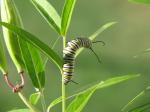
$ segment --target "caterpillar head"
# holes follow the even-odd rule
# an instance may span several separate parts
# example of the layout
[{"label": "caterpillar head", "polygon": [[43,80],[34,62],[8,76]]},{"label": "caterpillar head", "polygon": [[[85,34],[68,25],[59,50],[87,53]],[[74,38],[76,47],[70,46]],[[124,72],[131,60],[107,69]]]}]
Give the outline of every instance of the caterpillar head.
[{"label": "caterpillar head", "polygon": [[92,42],[89,38],[83,37],[79,37],[75,40],[78,40],[81,45],[82,46],[86,48],[91,48],[92,46]]}]

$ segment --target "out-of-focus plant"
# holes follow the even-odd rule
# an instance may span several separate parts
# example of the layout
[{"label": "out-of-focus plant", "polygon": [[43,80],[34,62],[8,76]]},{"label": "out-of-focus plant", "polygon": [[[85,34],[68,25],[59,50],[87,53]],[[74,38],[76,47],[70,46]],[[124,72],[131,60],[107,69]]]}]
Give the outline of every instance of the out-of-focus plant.
[{"label": "out-of-focus plant", "polygon": [[[142,91],[137,95],[130,101],[122,108],[122,111],[125,112],[128,110],[130,112],[144,112],[150,109],[150,103],[142,104],[138,106],[133,109],[128,108],[133,104],[135,104],[133,103],[137,101],[136,100],[147,94],[150,94],[150,86],[147,86],[149,87],[145,87],[147,88]],[[146,4],[150,4],[150,0],[127,0],[130,2],[141,3]],[[134,56],[135,58],[139,58],[139,56],[141,56],[145,54],[149,53],[150,49],[150,48],[147,49],[143,51],[143,52],[138,55]]]},{"label": "out-of-focus plant", "polygon": [[142,3],[146,4],[150,4],[150,0],[127,0],[130,2]]}]

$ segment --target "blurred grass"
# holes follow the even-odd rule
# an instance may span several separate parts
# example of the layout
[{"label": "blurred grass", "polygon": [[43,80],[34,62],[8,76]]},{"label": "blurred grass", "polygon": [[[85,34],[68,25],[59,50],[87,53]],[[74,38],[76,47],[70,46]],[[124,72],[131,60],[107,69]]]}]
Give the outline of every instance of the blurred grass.
[{"label": "blurred grass", "polygon": [[[112,27],[100,35],[96,40],[101,40],[105,41],[106,45],[102,46],[98,44],[94,46],[96,53],[101,56],[103,64],[98,63],[95,57],[88,49],[83,52],[76,60],[76,64],[75,71],[73,79],[81,84],[77,85],[73,84],[67,85],[67,90],[68,94],[78,91],[97,81],[103,80],[112,77],[116,76],[116,74],[141,73],[142,75],[140,78],[134,79],[118,85],[102,90],[98,91],[90,101],[87,106],[84,110],[84,112],[98,111],[105,112],[119,112],[122,107],[138,93],[150,84],[149,82],[150,66],[150,55],[142,56],[138,58],[134,58],[132,57],[138,54],[145,49],[150,47],[150,31],[149,33],[150,25],[150,13],[150,5],[133,4],[126,1],[128,0],[119,1],[121,0],[101,0],[103,1],[95,0],[91,1],[83,0],[78,0],[75,9],[71,23],[68,36],[68,40],[69,40],[78,36],[88,36],[95,32],[99,26],[107,22],[112,21],[118,21],[118,24]],[[37,11],[33,7],[28,0],[21,1],[19,0],[15,0],[17,5],[20,10],[23,20],[25,28],[26,29],[36,35],[47,44],[51,45],[55,40],[58,36],[47,24]],[[47,104],[54,99],[59,96],[60,96],[61,78],[57,69],[52,63],[48,63],[46,69],[46,90],[45,88],[46,99],[48,99]],[[0,82],[1,82],[0,87],[0,111],[5,112],[11,109],[25,107],[18,97],[18,96],[12,93],[4,83],[1,75]],[[63,5],[64,0],[48,0],[55,6],[59,13],[61,13],[61,9]],[[24,92],[28,95],[33,91],[31,82],[27,81],[26,86]],[[55,48],[61,56],[62,50],[61,38],[57,45],[60,45]],[[134,105],[142,104],[142,102],[148,102],[149,96],[145,96]],[[16,75],[17,77],[16,71],[12,64],[9,65],[11,75]],[[61,112],[59,106],[55,108],[54,107],[53,112]],[[30,78],[27,75],[27,80]],[[10,64],[10,60],[8,56],[9,62]],[[14,76],[10,77],[13,78]]]}]

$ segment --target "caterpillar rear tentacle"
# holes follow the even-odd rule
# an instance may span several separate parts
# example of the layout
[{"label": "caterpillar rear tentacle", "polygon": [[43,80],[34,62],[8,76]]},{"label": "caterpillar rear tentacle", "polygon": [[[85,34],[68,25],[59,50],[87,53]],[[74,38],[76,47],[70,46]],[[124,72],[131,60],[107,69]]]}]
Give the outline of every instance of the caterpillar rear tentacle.
[{"label": "caterpillar rear tentacle", "polygon": [[71,40],[71,41],[67,43],[67,48],[66,46],[63,50],[63,59],[64,61],[63,66],[64,84],[66,85],[70,82],[72,82],[77,84],[79,83],[76,83],[76,82],[72,80],[72,73],[74,72],[74,68],[75,58],[76,51],[82,47],[90,49],[94,54],[97,58],[99,63],[100,62],[101,64],[101,61],[97,54],[95,52],[92,48],[92,44],[95,43],[100,42],[104,45],[103,46],[106,44],[102,41],[95,41],[93,43],[90,39],[86,38],[76,38],[78,39]]}]

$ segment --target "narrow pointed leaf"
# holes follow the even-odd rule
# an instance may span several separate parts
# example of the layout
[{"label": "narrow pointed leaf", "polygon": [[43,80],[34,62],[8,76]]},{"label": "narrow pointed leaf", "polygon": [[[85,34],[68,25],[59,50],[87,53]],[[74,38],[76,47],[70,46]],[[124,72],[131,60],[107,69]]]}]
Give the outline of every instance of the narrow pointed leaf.
[{"label": "narrow pointed leaf", "polygon": [[105,24],[101,27],[89,37],[89,39],[94,40],[97,36],[110,27],[117,23],[118,22],[110,22]]},{"label": "narrow pointed leaf", "polygon": [[[146,110],[150,109],[150,103],[146,104],[145,104],[137,107],[127,112],[145,112]],[[147,112],[148,112],[149,111],[147,111]]]},{"label": "narrow pointed leaf", "polygon": [[61,20],[59,15],[53,6],[46,0],[31,0],[32,3],[44,18],[52,28],[56,30],[58,34],[59,33],[60,35],[60,32]]},{"label": "narrow pointed leaf", "polygon": [[8,72],[7,69],[6,58],[4,50],[2,40],[1,42],[2,39],[0,37],[0,70],[1,70],[3,74],[7,74],[5,73]]},{"label": "narrow pointed leaf", "polygon": [[122,108],[122,111],[124,111],[130,106],[138,99],[145,95],[146,94],[150,92],[150,86],[148,86],[148,87],[137,95],[127,104]]},{"label": "narrow pointed leaf", "polygon": [[18,37],[19,37],[26,41],[37,48],[38,49],[42,51],[49,59],[50,60],[56,64],[59,68],[60,70],[62,66],[62,64],[63,61],[62,60],[55,51],[54,51],[47,45],[41,41],[35,36],[28,32],[20,28],[10,24],[2,22],[0,22],[0,25],[2,25],[12,31],[19,35]]},{"label": "narrow pointed leaf", "polygon": [[77,0],[65,0],[65,2],[62,14],[61,21],[61,33],[64,37],[66,34],[68,29],[71,19],[73,11],[76,1]]},{"label": "narrow pointed leaf", "polygon": [[103,84],[97,86],[97,89],[99,89],[107,87],[113,85],[117,83],[119,83],[123,81],[124,81],[135,78],[140,76],[140,74],[133,74],[129,75],[126,75],[112,78],[105,81],[104,82]]},{"label": "narrow pointed leaf", "polygon": [[[29,44],[24,40],[22,38],[18,38],[21,50],[25,65],[26,65],[26,68],[32,81],[33,85],[37,88],[41,90],[44,87],[45,83],[45,76],[44,67],[41,56],[40,55],[37,49],[33,48],[35,47]],[[23,27],[23,25],[21,17],[18,10],[17,11],[17,6],[16,8],[14,3],[14,6],[16,10],[16,11],[14,10],[18,20],[18,24],[17,26]]]},{"label": "narrow pointed leaf", "polygon": [[10,112],[33,112],[28,109],[17,109],[15,110],[7,111]]},{"label": "narrow pointed leaf", "polygon": [[148,48],[144,50],[144,54],[145,53],[149,52],[148,53],[150,52],[150,48]]},{"label": "narrow pointed leaf", "polygon": [[[33,62],[31,55],[28,48],[27,43],[24,43],[27,41],[21,40],[21,38],[18,39],[21,41],[19,41],[22,54],[26,68],[31,79],[32,83],[34,86],[34,87],[39,88],[40,88],[40,86],[38,82],[38,77],[37,79],[36,73]],[[24,49],[25,48],[27,49]]]},{"label": "narrow pointed leaf", "polygon": [[[87,103],[90,98],[95,91],[96,90],[96,86],[93,87],[83,92],[79,95],[78,94],[72,102],[71,102],[67,108],[66,112],[80,112],[84,107]],[[98,83],[100,84],[104,83],[102,82]]]},{"label": "narrow pointed leaf", "polygon": [[[53,50],[55,48],[56,44],[60,38],[59,36],[55,41],[51,47]],[[45,61],[43,61],[44,65],[43,64],[44,68],[45,68],[48,61],[48,58],[46,56],[43,60]]]},{"label": "narrow pointed leaf", "polygon": [[150,0],[127,0],[130,2],[142,3],[146,4],[150,4]]},{"label": "narrow pointed leaf", "polygon": [[51,102],[47,109],[47,112],[49,112],[52,107],[53,107],[62,101],[62,97],[58,97],[58,98]]},{"label": "narrow pointed leaf", "polygon": [[31,94],[29,100],[32,105],[36,105],[40,98],[40,94],[41,96],[40,92],[36,92],[36,93]]},{"label": "narrow pointed leaf", "polygon": [[[34,66],[31,55],[28,48],[28,44],[23,40],[20,38],[15,38],[19,35],[17,35],[13,32],[5,28],[3,28],[4,40],[5,38],[6,45],[10,55],[12,59],[18,70],[18,72],[20,72],[24,71],[24,67],[26,68],[34,86],[37,88],[41,87],[39,86],[36,74],[34,67]],[[15,5],[14,1],[10,0],[3,0],[2,5],[2,20],[11,24],[22,27],[23,26],[19,12],[17,9],[16,5]]]},{"label": "narrow pointed leaf", "polygon": [[[111,22],[107,23],[102,26],[95,32],[90,36],[89,37],[90,40],[93,40],[104,31],[110,27],[117,23],[118,22]],[[76,58],[84,49],[85,48],[82,48],[78,50],[76,54]]]},{"label": "narrow pointed leaf", "polygon": [[22,100],[27,107],[32,111],[30,112],[40,112],[36,107],[32,105],[24,95],[23,93],[19,92],[18,93],[18,94],[20,98],[21,100],[22,98]]},{"label": "narrow pointed leaf", "polygon": [[42,58],[40,54],[36,48],[33,47],[35,46],[29,45],[29,47],[32,59],[34,63],[36,74],[37,79],[37,83],[39,83],[40,89],[39,87],[40,90],[44,87],[45,83],[45,71]]},{"label": "narrow pointed leaf", "polygon": [[117,77],[110,79],[107,80],[99,83],[100,84],[97,84],[90,88],[78,95],[76,97],[70,104],[67,109],[66,112],[81,112],[83,108],[84,108],[88,101],[95,91],[97,89],[98,89],[110,86],[121,82],[129,79],[134,78],[140,75],[126,75],[128,76]]},{"label": "narrow pointed leaf", "polygon": [[148,48],[142,51],[138,54],[132,57],[134,58],[138,58],[142,56],[150,54],[150,48]]},{"label": "narrow pointed leaf", "polygon": [[[9,30],[3,27],[2,26],[3,35],[7,49],[10,56],[17,69],[18,72],[20,72],[24,69],[24,65],[22,57],[21,52],[19,45],[18,39],[14,37],[16,37],[18,36]],[[1,20],[4,22],[8,22],[6,23],[12,24],[17,26],[19,22],[18,19],[18,14],[16,12],[16,8],[13,0],[1,0]]]},{"label": "narrow pointed leaf", "polygon": [[[75,112],[79,112],[76,110],[80,109],[78,110],[82,110],[84,106],[90,98],[95,91],[96,90],[111,86],[112,85],[117,84],[124,81],[141,76],[138,74],[134,75],[128,75],[116,77],[109,79],[105,81],[102,81],[97,84],[94,85],[83,91],[70,96],[66,98],[66,100],[71,98],[76,97],[68,107],[66,112],[70,112],[75,110]],[[62,97],[60,97],[58,98],[51,103],[48,108],[47,112],[49,112],[50,109],[54,106],[62,101]]]}]

